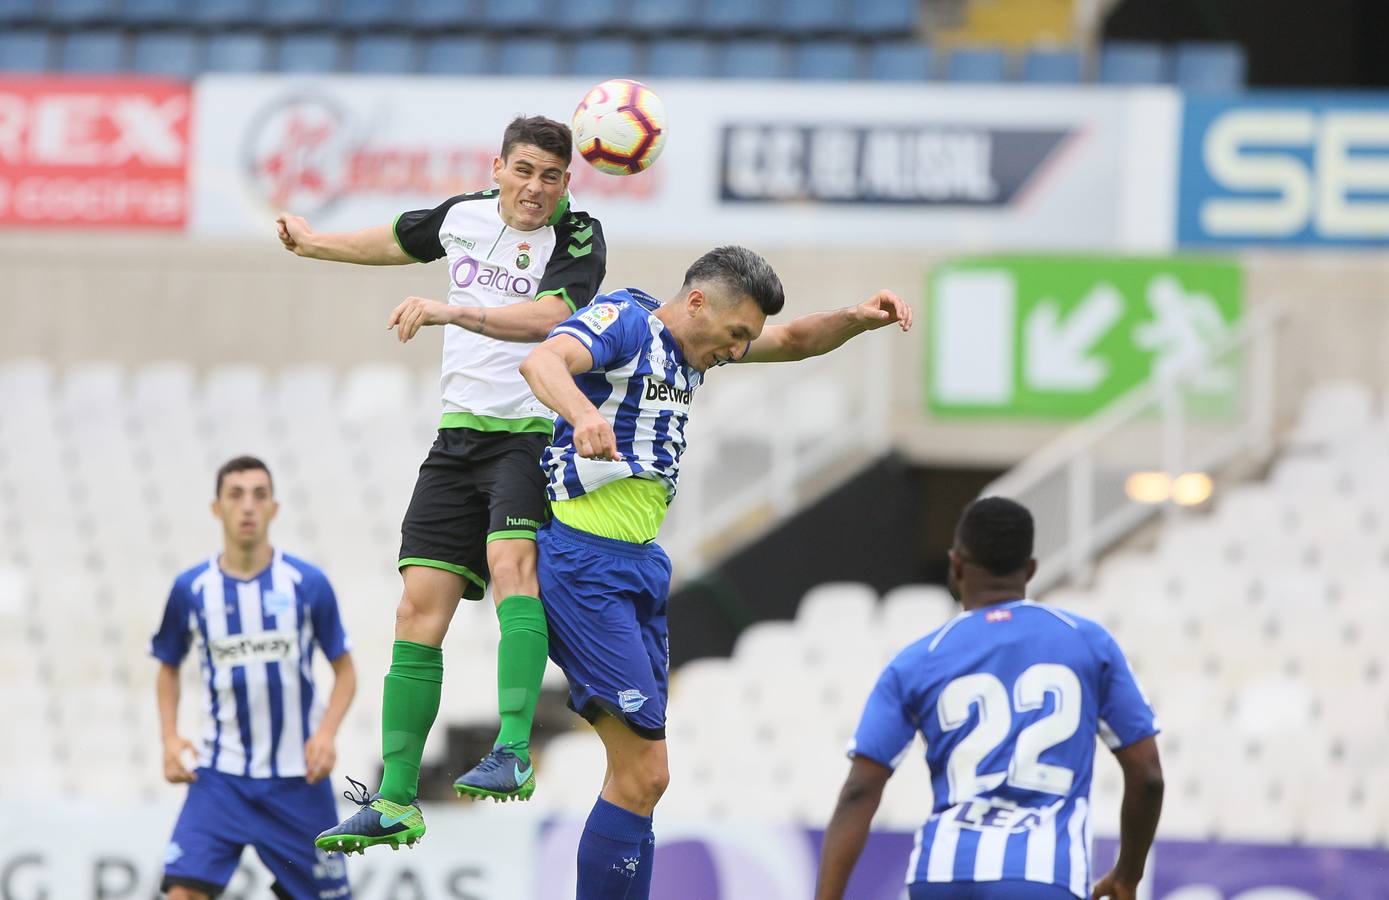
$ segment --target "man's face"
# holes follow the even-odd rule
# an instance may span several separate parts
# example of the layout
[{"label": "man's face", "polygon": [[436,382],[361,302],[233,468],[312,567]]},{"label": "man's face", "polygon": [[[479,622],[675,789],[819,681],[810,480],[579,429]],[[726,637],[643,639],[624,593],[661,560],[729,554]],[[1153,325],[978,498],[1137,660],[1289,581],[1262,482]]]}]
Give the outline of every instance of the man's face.
[{"label": "man's face", "polygon": [[219,493],[212,505],[213,512],[222,521],[226,543],[247,547],[267,542],[269,525],[278,511],[278,503],[273,499],[270,476],[265,470],[252,469],[229,473],[223,479]]},{"label": "man's face", "polygon": [[560,199],[567,189],[571,177],[562,158],[529,144],[516,144],[505,158],[497,156],[493,164],[493,176],[500,189],[500,204],[501,216],[508,226],[521,231],[532,231],[545,225],[553,214]]},{"label": "man's face", "polygon": [[681,348],[689,364],[702,372],[721,363],[738,359],[747,351],[748,344],[760,335],[765,324],[766,316],[751,297],[743,296],[731,301],[714,299],[697,287],[687,295],[686,304],[690,320]]}]

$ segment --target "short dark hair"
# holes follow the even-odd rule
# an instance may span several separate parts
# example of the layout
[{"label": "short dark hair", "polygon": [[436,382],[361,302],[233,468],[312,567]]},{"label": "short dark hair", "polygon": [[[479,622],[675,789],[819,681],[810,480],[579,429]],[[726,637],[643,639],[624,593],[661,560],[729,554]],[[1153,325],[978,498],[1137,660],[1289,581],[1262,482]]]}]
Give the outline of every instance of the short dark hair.
[{"label": "short dark hair", "polygon": [[740,246],[729,245],[717,248],[706,253],[694,262],[685,273],[682,293],[701,283],[718,282],[737,295],[751,297],[765,315],[776,315],[784,306],[784,290],[778,275],[767,261],[755,252]]},{"label": "short dark hair", "polygon": [[974,501],[963,511],[956,529],[956,541],[970,559],[995,576],[1009,575],[1021,571],[1033,557],[1034,525],[1032,516],[1028,509],[1015,501],[1000,497],[989,497]]},{"label": "short dark hair", "polygon": [[268,467],[261,459],[247,455],[241,455],[230,459],[219,468],[217,472],[214,497],[220,496],[220,491],[226,476],[237,472],[259,470],[264,471],[271,483],[271,491],[273,495],[273,478]]},{"label": "short dark hair", "polygon": [[569,127],[557,121],[541,116],[517,116],[507,127],[504,133],[501,151],[502,160],[506,160],[517,145],[530,145],[563,159],[567,169],[572,160],[573,138]]}]

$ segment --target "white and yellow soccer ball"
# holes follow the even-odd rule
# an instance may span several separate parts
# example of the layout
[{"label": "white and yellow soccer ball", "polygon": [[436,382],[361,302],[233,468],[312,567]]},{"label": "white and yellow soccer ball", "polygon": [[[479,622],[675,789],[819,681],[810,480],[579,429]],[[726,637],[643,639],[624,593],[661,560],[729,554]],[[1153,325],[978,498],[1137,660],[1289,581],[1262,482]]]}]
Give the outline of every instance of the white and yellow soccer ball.
[{"label": "white and yellow soccer ball", "polygon": [[611,79],[594,86],[577,106],[572,119],[572,129],[576,147],[581,156],[599,171],[615,175],[631,175],[649,168],[661,154],[666,140],[667,124],[663,103],[655,93],[642,83],[625,79]]}]

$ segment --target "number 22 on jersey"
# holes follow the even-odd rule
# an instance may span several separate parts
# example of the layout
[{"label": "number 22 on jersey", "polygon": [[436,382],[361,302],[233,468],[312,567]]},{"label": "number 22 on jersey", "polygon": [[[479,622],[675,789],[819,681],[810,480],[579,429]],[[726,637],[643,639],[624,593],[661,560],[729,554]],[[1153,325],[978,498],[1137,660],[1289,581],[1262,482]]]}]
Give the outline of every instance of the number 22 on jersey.
[{"label": "number 22 on jersey", "polygon": [[[956,745],[946,764],[952,806],[991,791],[1005,782],[1016,788],[1058,795],[1068,794],[1076,774],[1068,768],[1039,762],[1040,754],[1072,737],[1079,726],[1083,692],[1075,671],[1061,664],[1039,663],[1021,672],[1010,693],[1000,678],[988,673],[975,673],[955,679],[945,686],[936,705],[942,731],[954,731],[968,724],[971,709],[978,704],[978,725]],[[1054,711],[1019,731],[1006,772],[979,773],[979,764],[1010,736],[1014,714],[1044,709],[1047,694],[1054,696]]]}]

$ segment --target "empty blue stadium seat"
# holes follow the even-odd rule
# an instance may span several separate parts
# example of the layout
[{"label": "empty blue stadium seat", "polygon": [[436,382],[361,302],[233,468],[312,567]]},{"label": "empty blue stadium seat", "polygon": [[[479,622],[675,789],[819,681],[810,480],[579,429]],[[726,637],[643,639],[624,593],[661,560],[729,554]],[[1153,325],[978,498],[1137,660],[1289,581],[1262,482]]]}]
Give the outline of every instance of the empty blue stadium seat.
[{"label": "empty blue stadium seat", "polygon": [[918,0],[853,0],[850,5],[849,27],[857,33],[871,36],[884,35],[909,34],[916,28],[920,12]]},{"label": "empty blue stadium seat", "polygon": [[[484,0],[479,23],[485,28],[496,30],[524,28],[539,28],[547,25],[550,14],[550,3],[545,0]],[[574,2],[574,0],[561,0],[561,2]]]},{"label": "empty blue stadium seat", "polygon": [[258,24],[257,8],[257,0],[198,0],[193,5],[192,17],[195,21],[209,25],[251,25]]},{"label": "empty blue stadium seat", "polygon": [[462,26],[472,23],[479,14],[480,0],[414,0],[409,13],[408,23],[413,27]]},{"label": "empty blue stadium seat", "polygon": [[439,36],[427,40],[424,48],[423,71],[430,74],[445,75],[480,75],[490,72],[491,40],[477,36]]},{"label": "empty blue stadium seat", "polygon": [[125,38],[120,31],[88,30],[70,33],[60,46],[58,68],[66,72],[95,73],[115,72],[125,69],[127,50]]},{"label": "empty blue stadium seat", "polygon": [[516,76],[553,76],[561,74],[565,68],[565,48],[556,40],[545,38],[524,37],[506,39],[498,45],[497,74]]},{"label": "empty blue stadium seat", "polygon": [[788,74],[788,54],[784,44],[774,40],[736,40],[725,43],[720,74],[728,78],[785,78]]},{"label": "empty blue stadium seat", "polygon": [[861,77],[862,60],[860,48],[856,44],[846,41],[808,41],[797,45],[794,56],[793,75],[799,79],[816,79],[847,80]]},{"label": "empty blue stadium seat", "polygon": [[663,39],[653,41],[648,45],[645,71],[652,76],[672,78],[712,78],[716,72],[714,47],[709,41],[697,39]]},{"label": "empty blue stadium seat", "polygon": [[339,0],[337,22],[351,29],[370,29],[393,25],[410,25],[413,20],[408,11],[408,6],[403,11],[399,5],[388,0]]},{"label": "empty blue stadium seat", "polygon": [[350,71],[361,73],[396,74],[408,74],[416,71],[416,41],[411,37],[387,34],[365,34],[357,37],[350,47],[348,65]]},{"label": "empty blue stadium seat", "polygon": [[718,33],[769,31],[778,30],[774,18],[774,10],[771,0],[707,0],[699,25],[705,30]]},{"label": "empty blue stadium seat", "polygon": [[556,28],[564,32],[581,33],[627,26],[625,18],[618,18],[621,11],[618,0],[584,0],[584,2],[559,2],[553,13],[551,21]]},{"label": "empty blue stadium seat", "polygon": [[131,69],[140,73],[163,75],[190,80],[201,68],[199,39],[192,31],[165,32],[153,31],[137,34],[133,43]]},{"label": "empty blue stadium seat", "polygon": [[1184,90],[1199,92],[1225,92],[1238,91],[1244,87],[1246,74],[1246,58],[1242,47],[1232,43],[1182,43],[1177,46],[1174,61],[1174,78],[1176,85]]},{"label": "empty blue stadium seat", "polygon": [[640,70],[638,64],[638,49],[635,41],[618,38],[598,38],[579,41],[574,44],[570,64],[570,73],[577,75],[593,76],[602,78],[635,76]]},{"label": "empty blue stadium seat", "polygon": [[191,0],[123,0],[120,9],[122,20],[137,26],[179,24],[187,23],[190,11]]},{"label": "empty blue stadium seat", "polygon": [[841,33],[845,26],[846,10],[843,0],[783,0],[777,18],[778,25],[787,32],[799,35]]},{"label": "empty blue stadium seat", "polygon": [[337,23],[330,12],[328,0],[267,0],[260,14],[260,23],[273,27],[301,27],[310,26],[331,27]]},{"label": "empty blue stadium seat", "polygon": [[48,14],[54,22],[66,25],[110,21],[115,20],[116,5],[108,0],[50,0]]},{"label": "empty blue stadium seat", "polygon": [[314,73],[335,71],[341,63],[341,45],[337,34],[321,33],[290,34],[283,37],[279,43],[276,70],[281,72],[298,73]]},{"label": "empty blue stadium seat", "polygon": [[36,22],[39,17],[39,0],[0,0],[0,22],[9,25],[26,22]]},{"label": "empty blue stadium seat", "polygon": [[925,44],[915,41],[890,41],[873,44],[869,54],[868,67],[868,77],[879,80],[902,81],[923,81],[930,78],[933,62],[931,50]]},{"label": "empty blue stadium seat", "polygon": [[628,23],[632,28],[642,31],[668,31],[692,27],[696,21],[696,0],[632,0]]},{"label": "empty blue stadium seat", "polygon": [[974,83],[994,83],[1004,81],[1006,77],[1007,59],[1003,49],[995,47],[978,47],[968,48],[962,47],[954,50],[947,61],[946,76],[948,81]]},{"label": "empty blue stadium seat", "polygon": [[0,31],[0,71],[14,71],[37,72],[50,68],[51,63],[51,39],[48,31],[35,29],[10,29]]},{"label": "empty blue stadium seat", "polygon": [[1022,80],[1029,83],[1050,84],[1068,84],[1077,83],[1082,80],[1082,59],[1079,52],[1072,50],[1044,49],[1035,48],[1028,51],[1024,57],[1022,67]]},{"label": "empty blue stadium seat", "polygon": [[265,71],[269,67],[270,52],[269,40],[260,32],[220,32],[209,37],[204,52],[204,67],[207,71],[248,73]]},{"label": "empty blue stadium seat", "polygon": [[1099,78],[1102,83],[1115,84],[1158,84],[1167,80],[1167,62],[1166,51],[1161,44],[1134,42],[1111,42],[1101,48]]}]

